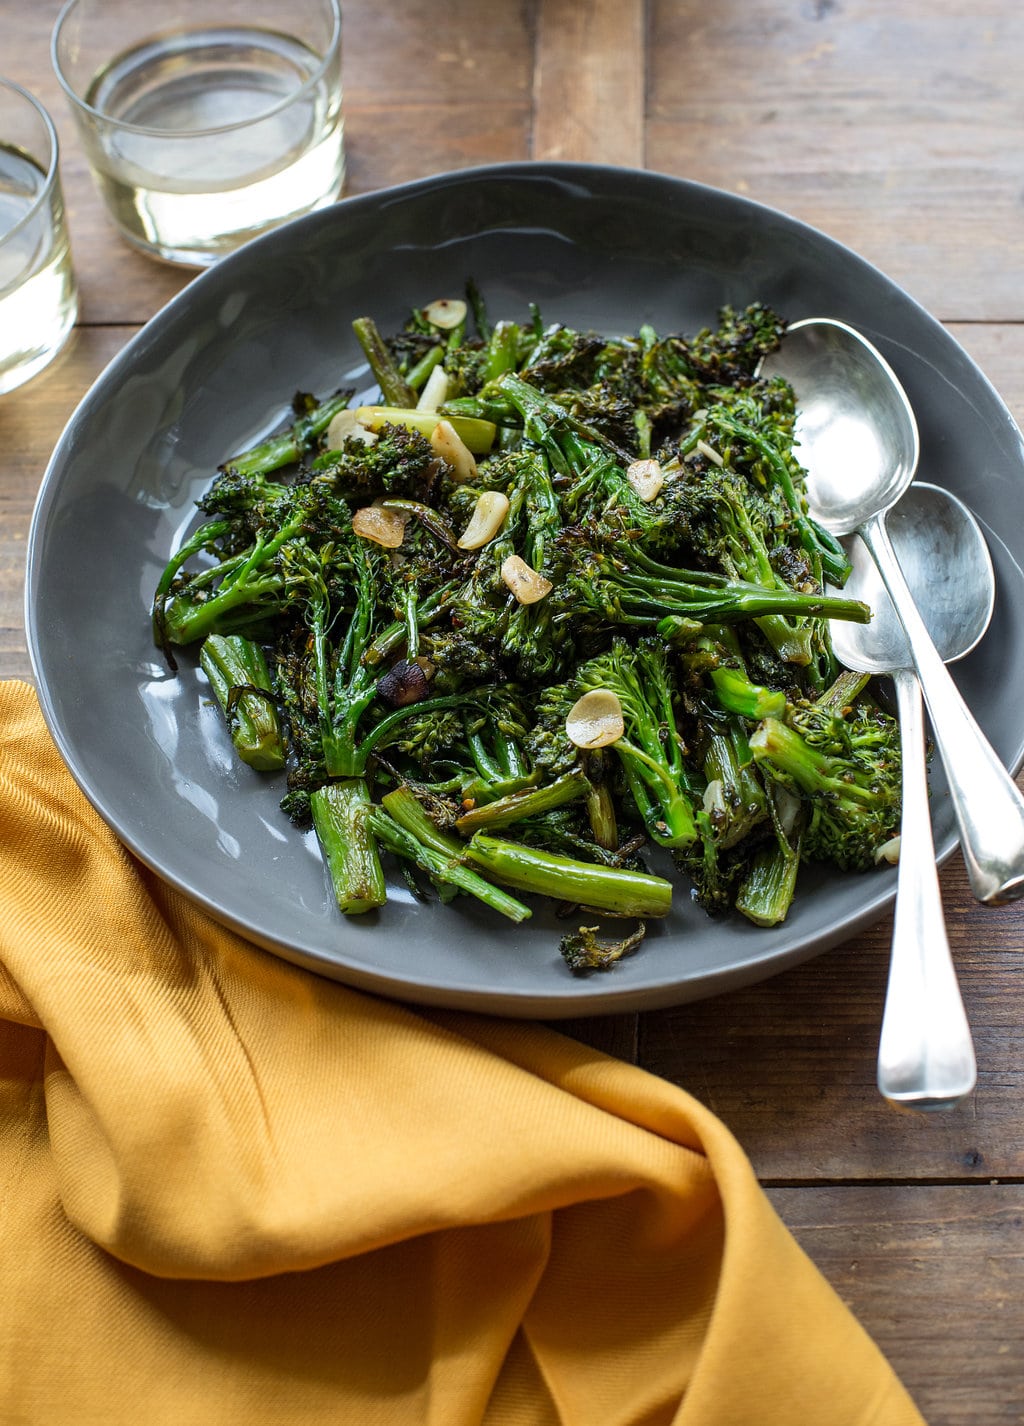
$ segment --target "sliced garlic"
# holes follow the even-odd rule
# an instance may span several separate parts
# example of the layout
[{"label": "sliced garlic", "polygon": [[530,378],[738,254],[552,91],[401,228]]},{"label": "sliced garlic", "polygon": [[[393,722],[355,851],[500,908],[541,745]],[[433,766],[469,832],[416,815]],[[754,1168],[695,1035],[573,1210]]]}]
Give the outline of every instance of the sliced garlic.
[{"label": "sliced garlic", "polygon": [[883,861],[893,865],[899,864],[901,841],[900,835],[895,835],[877,848],[875,854],[875,861],[877,865]]},{"label": "sliced garlic", "polygon": [[465,320],[468,311],[466,302],[459,299],[439,299],[428,304],[423,310],[424,317],[433,325],[444,330],[452,330]]},{"label": "sliced garlic", "polygon": [[571,742],[581,749],[591,750],[611,745],[624,735],[624,720],[620,700],[612,690],[601,688],[586,693],[576,702],[566,717],[566,733]]},{"label": "sliced garlic", "polygon": [[356,408],[345,408],[333,417],[325,432],[325,444],[327,449],[334,450],[341,449],[349,439],[355,439],[365,444],[373,444],[378,439],[376,433],[368,430],[358,421]]},{"label": "sliced garlic", "polygon": [[466,528],[457,543],[460,549],[473,550],[480,548],[494,538],[501,528],[509,511],[510,503],[505,494],[497,490],[483,491],[477,500]]},{"label": "sliced garlic", "polygon": [[645,502],[653,501],[660,492],[665,482],[664,472],[656,458],[634,460],[626,470],[627,479],[641,500]]},{"label": "sliced garlic", "polygon": [[702,439],[698,439],[696,443],[696,450],[701,453],[704,457],[720,468],[724,466],[724,461],[721,455]]},{"label": "sliced garlic", "polygon": [[713,779],[708,784],[704,792],[702,800],[704,811],[711,817],[725,813],[726,808],[723,783],[721,779]]},{"label": "sliced garlic", "polygon": [[416,409],[420,411],[436,412],[446,399],[449,385],[448,377],[443,367],[437,365],[431,372],[417,401]]},{"label": "sliced garlic", "polygon": [[452,478],[458,483],[463,483],[476,477],[477,471],[475,458],[449,421],[441,419],[433,429],[430,439],[431,446],[435,453],[447,462],[452,472]]},{"label": "sliced garlic", "polygon": [[378,503],[355,510],[352,517],[352,529],[359,536],[388,549],[396,549],[403,543],[406,524],[409,517],[405,512],[384,508]]},{"label": "sliced garlic", "polygon": [[551,581],[533,569],[519,555],[509,555],[501,565],[501,578],[520,604],[530,605],[538,602],[548,595],[553,587]]}]

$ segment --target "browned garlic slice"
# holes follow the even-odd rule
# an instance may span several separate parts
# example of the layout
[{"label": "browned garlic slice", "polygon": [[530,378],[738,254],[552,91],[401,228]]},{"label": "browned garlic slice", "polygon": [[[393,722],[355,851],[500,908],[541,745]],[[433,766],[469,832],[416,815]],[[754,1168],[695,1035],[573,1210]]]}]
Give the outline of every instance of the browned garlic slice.
[{"label": "browned garlic slice", "polygon": [[325,434],[325,447],[331,450],[341,449],[348,440],[353,438],[365,444],[374,444],[378,438],[376,434],[360,424],[357,418],[357,409],[349,407],[342,410],[333,417]]},{"label": "browned garlic slice", "polygon": [[451,469],[453,479],[458,483],[464,483],[474,478],[477,473],[476,460],[449,421],[441,419],[434,428],[430,438],[430,444],[436,455],[444,459]]},{"label": "browned garlic slice", "polygon": [[396,549],[403,543],[406,524],[409,517],[405,512],[384,508],[379,504],[375,503],[357,510],[352,515],[352,528],[356,534],[385,548]]},{"label": "browned garlic slice", "polygon": [[566,718],[566,735],[580,749],[591,750],[611,745],[624,735],[624,722],[622,708],[619,698],[612,690],[601,688],[585,693],[573,706]]},{"label": "browned garlic slice", "polygon": [[634,460],[626,470],[627,479],[641,500],[645,502],[651,501],[657,497],[665,482],[664,472],[656,458]]},{"label": "browned garlic slice", "polygon": [[898,864],[900,855],[901,843],[900,835],[895,835],[877,848],[875,854],[876,865],[884,861],[892,865]]},{"label": "browned garlic slice", "polygon": [[533,569],[519,556],[514,554],[507,557],[502,564],[500,573],[503,581],[520,604],[530,605],[538,602],[549,594],[553,586],[548,579]]},{"label": "browned garlic slice", "polygon": [[501,529],[510,508],[510,503],[505,494],[497,490],[489,490],[481,493],[477,500],[466,528],[457,543],[460,549],[469,550],[479,549],[493,538]]},{"label": "browned garlic slice", "polygon": [[460,299],[438,299],[428,304],[423,309],[423,314],[427,321],[433,325],[444,330],[452,330],[465,320],[468,311],[466,302]]}]

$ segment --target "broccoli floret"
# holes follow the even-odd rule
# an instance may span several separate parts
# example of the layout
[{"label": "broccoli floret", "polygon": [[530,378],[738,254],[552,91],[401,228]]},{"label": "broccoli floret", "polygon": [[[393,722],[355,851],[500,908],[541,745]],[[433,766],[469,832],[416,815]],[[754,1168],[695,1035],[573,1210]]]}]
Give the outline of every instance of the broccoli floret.
[{"label": "broccoli floret", "polygon": [[634,647],[621,638],[614,641],[609,651],[587,662],[567,684],[546,690],[528,744],[549,766],[566,762],[566,719],[575,702],[586,693],[601,689],[611,690],[622,707],[623,734],[609,746],[618,757],[636,809],[652,839],[667,847],[689,846],[695,836],[693,779],[684,762],[685,744],[677,726],[675,691],[664,647],[658,640],[643,639]]},{"label": "broccoli floret", "polygon": [[900,824],[901,762],[898,722],[861,692],[867,678],[845,674],[822,699],[793,708],[786,720],[766,718],[751,737],[749,746],[764,775],[775,778],[800,796],[808,811],[802,851],[806,859],[828,862],[844,870],[865,870],[875,866],[879,849],[897,833]]},{"label": "broccoli floret", "polygon": [[314,468],[321,477],[330,481],[338,494],[350,500],[392,496],[428,499],[442,468],[442,464],[425,436],[418,431],[399,425],[385,424],[375,441],[370,443],[358,438],[349,437],[341,449],[327,451],[314,461]]},{"label": "broccoli floret", "polygon": [[608,971],[622,958],[634,953],[639,947],[646,935],[646,925],[641,922],[635,931],[619,939],[599,939],[597,926],[580,926],[577,931],[568,933],[561,938],[559,950],[569,969],[575,974],[585,974],[592,971]]}]

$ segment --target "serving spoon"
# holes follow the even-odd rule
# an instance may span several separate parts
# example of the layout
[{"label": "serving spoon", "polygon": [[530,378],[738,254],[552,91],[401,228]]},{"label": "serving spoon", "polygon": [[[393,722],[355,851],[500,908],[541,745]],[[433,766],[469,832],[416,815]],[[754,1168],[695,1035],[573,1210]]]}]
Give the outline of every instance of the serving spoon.
[{"label": "serving spoon", "polygon": [[823,317],[792,322],[780,347],[761,364],[762,375],[783,375],[796,390],[798,454],[808,474],[807,491],[810,514],[833,535],[858,534],[870,552],[903,626],[931,720],[933,736],[944,764],[972,894],[983,904],[995,906],[1024,896],[1024,798],[972,716],[934,645],[902,571],[886,529],[885,515],[912,482],[919,458],[919,434],[909,399],[887,362],[865,337],[844,323]]},{"label": "serving spoon", "polygon": [[[954,1106],[973,1089],[976,1081],[975,1054],[947,939],[935,857],[927,779],[923,703],[908,641],[877,568],[861,540],[849,540],[848,552],[853,568],[845,589],[873,609],[872,623],[858,626],[835,620],[830,626],[836,656],[853,671],[891,675],[895,686],[902,746],[902,812],[897,893],[888,984],[879,1045],[877,1077],[879,1090],[890,1103],[917,1109],[942,1109]],[[913,483],[886,518],[889,538],[939,655],[947,663],[963,657],[977,645],[988,626],[994,603],[994,576],[987,544],[972,514],[955,496],[930,484]]]}]

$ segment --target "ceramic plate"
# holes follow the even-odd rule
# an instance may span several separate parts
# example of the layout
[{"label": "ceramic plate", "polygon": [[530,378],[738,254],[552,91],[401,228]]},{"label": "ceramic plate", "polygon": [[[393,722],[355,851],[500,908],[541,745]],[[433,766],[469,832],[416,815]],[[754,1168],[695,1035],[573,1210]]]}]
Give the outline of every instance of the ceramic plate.
[{"label": "ceramic plate", "polygon": [[[1019,518],[1024,481],[1022,437],[988,381],[944,329],[883,274],[818,231],[737,196],[654,174],[589,166],[518,164],[459,172],[344,201],[252,243],[196,279],[131,341],[85,396],[54,451],[34,514],[27,570],[28,640],[46,720],[70,770],[102,816],[140,860],[220,919],[277,955],[358,987],[417,1001],[512,1015],[554,1017],[652,1007],[703,997],[768,976],[841,940],[881,915],[894,894],[894,872],[827,877],[806,868],[788,923],[768,932],[737,919],[710,921],[680,887],[672,917],[652,928],[643,949],[608,973],[577,980],[563,967],[556,944],[565,925],[543,910],[518,928],[464,899],[452,906],[418,904],[397,879],[387,908],[359,920],[344,920],[331,903],[315,843],[294,830],[277,808],[282,786],[237,764],[191,659],[172,677],[151,643],[148,612],[154,586],[216,465],[278,424],[297,388],[321,393],[367,379],[349,323],[367,312],[386,330],[401,324],[411,306],[460,292],[471,275],[482,289],[493,316],[525,317],[528,302],[539,302],[544,318],[621,334],[646,322],[687,333],[714,322],[719,306],[765,300],[788,318],[828,314],[858,326],[885,354],[908,389],[922,428],[922,476],[959,494],[983,521],[999,579],[995,620],[981,645],[955,675],[1004,762],[1016,769],[1024,755],[1024,523]],[[940,856],[955,845],[949,799],[937,774],[933,808]]]}]

